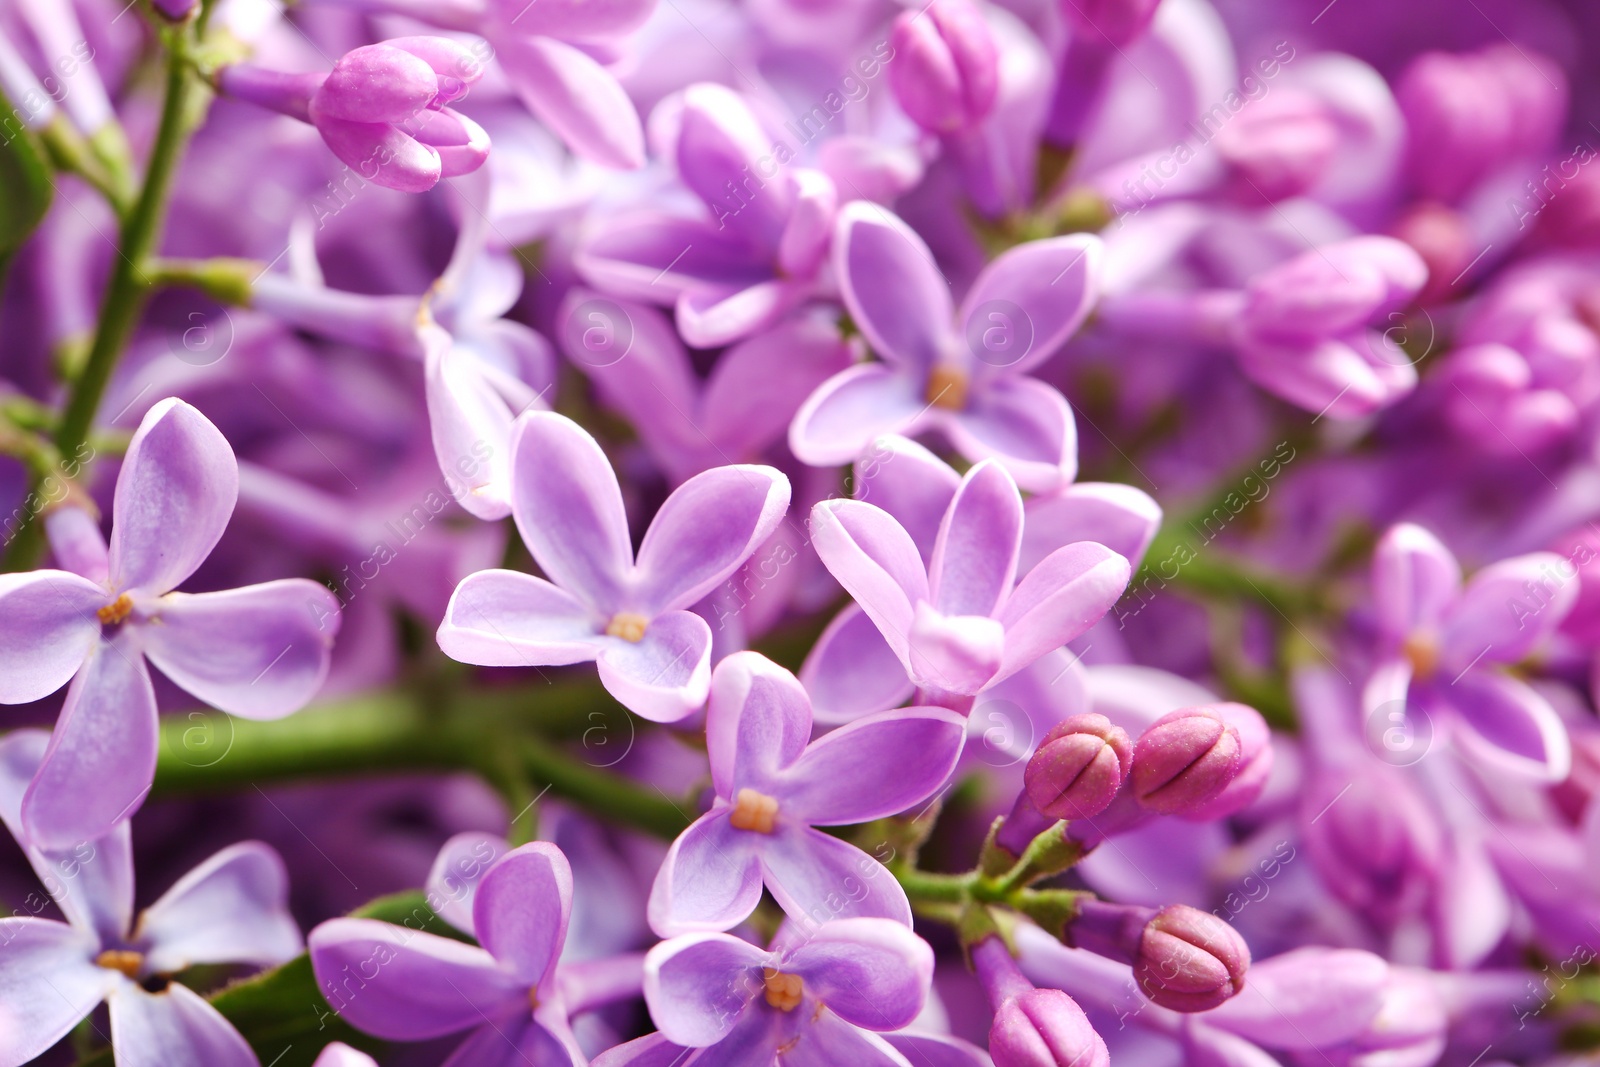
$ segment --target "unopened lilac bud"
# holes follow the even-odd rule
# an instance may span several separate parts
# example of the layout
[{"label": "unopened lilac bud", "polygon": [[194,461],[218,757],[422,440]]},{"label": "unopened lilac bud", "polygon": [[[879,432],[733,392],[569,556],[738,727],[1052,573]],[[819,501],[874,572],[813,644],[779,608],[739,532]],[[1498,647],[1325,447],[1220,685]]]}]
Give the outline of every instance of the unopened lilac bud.
[{"label": "unopened lilac bud", "polygon": [[1062,989],[1036,988],[1019,970],[1006,945],[997,937],[989,937],[972,950],[972,963],[993,1007],[994,1018],[989,1037],[989,1051],[995,1067],[1109,1067],[1109,1055],[1103,1040],[1096,1032],[1080,1006]]},{"label": "unopened lilac bud", "polygon": [[1189,814],[1216,798],[1232,782],[1240,767],[1242,744],[1238,733],[1213,705],[1176,710],[1160,718],[1141,735],[1134,747],[1131,783],[1134,796],[1144,808],[1162,814]]},{"label": "unopened lilac bud", "polygon": [[1236,731],[1240,740],[1240,758],[1238,770],[1232,780],[1211,800],[1188,812],[1186,817],[1198,820],[1219,819],[1243,810],[1258,798],[1265,787],[1274,763],[1274,753],[1269,726],[1260,713],[1247,705],[1230,702],[1214,705],[1226,723]]},{"label": "unopened lilac bud", "polygon": [[1326,106],[1312,94],[1285,89],[1245,107],[1235,120],[1218,131],[1213,143],[1238,182],[1237,194],[1278,201],[1305,193],[1322,179],[1340,141],[1340,130]]},{"label": "unopened lilac bud", "polygon": [[1145,926],[1134,968],[1134,977],[1145,995],[1162,1007],[1181,1012],[1200,1012],[1215,1008],[1242,990],[1250,961],[1249,947],[1233,927],[1217,916],[1186,905],[1174,905],[1161,909]]},{"label": "unopened lilac bud", "polygon": [[895,22],[890,36],[896,59],[889,67],[890,83],[897,99],[912,121],[930,132],[945,134],[967,130],[981,122],[993,109],[999,86],[998,49],[980,8],[969,0],[938,0],[921,10],[903,13]]},{"label": "unopened lilac bud", "polygon": [[1146,31],[1154,17],[1161,0],[1066,0],[1061,5],[1061,11],[1075,31],[1094,40],[1105,40],[1118,47],[1131,43]]},{"label": "unopened lilac bud", "polygon": [[1133,746],[1126,732],[1099,713],[1075,715],[1052,728],[1039,745],[1024,771],[1025,790],[1036,809],[1055,819],[1083,819],[1103,812],[1118,792],[1132,762]]},{"label": "unopened lilac bud", "polygon": [[1537,156],[1552,145],[1566,113],[1566,93],[1562,70],[1549,59],[1515,45],[1504,44],[1465,54],[1430,52],[1416,57],[1401,76],[1396,93],[1408,131],[1408,168],[1412,182],[1423,195],[1454,203],[1504,164]]}]

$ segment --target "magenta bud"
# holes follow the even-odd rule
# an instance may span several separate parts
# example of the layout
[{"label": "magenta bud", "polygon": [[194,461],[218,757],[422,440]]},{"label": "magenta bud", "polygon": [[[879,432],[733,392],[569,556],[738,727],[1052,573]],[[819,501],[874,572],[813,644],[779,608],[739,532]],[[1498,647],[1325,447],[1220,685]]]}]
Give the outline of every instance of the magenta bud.
[{"label": "magenta bud", "polygon": [[1228,702],[1214,706],[1226,723],[1236,731],[1240,740],[1240,757],[1238,769],[1231,781],[1213,798],[1186,814],[1188,818],[1206,820],[1222,818],[1244,810],[1260,796],[1271,773],[1274,759],[1270,728],[1261,714],[1253,708],[1239,703]]},{"label": "magenta bud", "polygon": [[1161,0],[1067,0],[1061,4],[1060,10],[1075,31],[1095,41],[1107,41],[1111,44],[1120,47],[1131,43],[1148,29]]},{"label": "magenta bud", "polygon": [[1324,104],[1310,94],[1287,88],[1245,107],[1233,122],[1219,130],[1213,143],[1240,183],[1238,194],[1277,201],[1306,193],[1322,179],[1340,141],[1340,129]]},{"label": "magenta bud", "polygon": [[1073,716],[1050,729],[1025,768],[1024,783],[1029,798],[1038,810],[1055,819],[1083,819],[1102,813],[1118,792],[1132,762],[1133,746],[1126,732],[1101,714],[1090,713]]},{"label": "magenta bud", "polygon": [[969,0],[936,0],[929,7],[897,17],[890,35],[896,61],[889,65],[890,84],[902,108],[918,125],[933,133],[948,134],[971,128],[987,117],[995,104],[999,82],[997,46],[980,8]]},{"label": "magenta bud", "polygon": [[997,937],[987,937],[972,950],[972,963],[994,1009],[994,1018],[989,1037],[989,1051],[995,1067],[1109,1067],[1109,1055],[1103,1040],[1093,1028],[1080,1006],[1066,993],[1058,989],[1036,988],[1021,972],[1004,943]]},{"label": "magenta bud", "polygon": [[1228,723],[1214,705],[1176,710],[1156,721],[1140,737],[1134,747],[1131,775],[1132,792],[1141,806],[1160,814],[1190,814],[1217,797],[1234,779],[1240,768],[1242,743],[1238,731]]},{"label": "magenta bud", "polygon": [[1249,948],[1233,927],[1215,915],[1186,905],[1174,905],[1161,909],[1145,926],[1133,972],[1141,990],[1156,1004],[1178,1012],[1200,1012],[1215,1008],[1241,991],[1250,962]]}]

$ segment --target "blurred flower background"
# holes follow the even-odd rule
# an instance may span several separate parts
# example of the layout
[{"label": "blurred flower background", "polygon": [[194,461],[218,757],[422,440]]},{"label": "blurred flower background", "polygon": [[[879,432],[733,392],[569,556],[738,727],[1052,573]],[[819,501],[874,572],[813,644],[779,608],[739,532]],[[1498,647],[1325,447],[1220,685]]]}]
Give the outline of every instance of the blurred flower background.
[{"label": "blurred flower background", "polygon": [[136,1067],[824,1067],[1480,1067],[1590,1063],[1600,1048],[1600,5],[1553,0],[0,0],[0,703],[0,1063]]}]

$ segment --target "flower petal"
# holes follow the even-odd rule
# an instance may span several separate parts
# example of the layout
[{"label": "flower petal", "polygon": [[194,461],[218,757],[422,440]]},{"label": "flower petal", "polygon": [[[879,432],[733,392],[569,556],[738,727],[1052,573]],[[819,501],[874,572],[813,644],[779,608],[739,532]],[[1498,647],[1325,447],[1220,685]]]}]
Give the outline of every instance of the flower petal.
[{"label": "flower petal", "polygon": [[882,1037],[852,1025],[843,1019],[824,1013],[801,1030],[797,1042],[783,1053],[784,1067],[833,1067],[847,1063],[853,1067],[911,1067],[910,1062]]},{"label": "flower petal", "polygon": [[1145,492],[1131,485],[1092,482],[1071,484],[1053,495],[1034,497],[1027,502],[1018,570],[1025,574],[1056,549],[1077,541],[1095,541],[1125,557],[1136,567],[1160,527],[1163,512],[1159,504]]},{"label": "flower petal", "polygon": [[210,553],[221,536],[232,513],[238,494],[238,467],[231,448],[221,432],[195,408],[174,397],[159,402],[147,412],[130,443],[117,481],[109,550],[111,582],[117,591],[139,590],[157,595],[166,593],[188,578]]},{"label": "flower petal", "polygon": [[720,357],[706,382],[701,419],[706,437],[717,443],[717,447],[735,458],[753,457],[783,436],[800,404],[829,378],[851,366],[850,352],[835,323],[817,315],[792,318],[731,348]]},{"label": "flower petal", "polygon": [[544,572],[555,584],[608,615],[620,607],[633,557],[626,515],[615,472],[594,438],[573,421],[553,412],[525,412],[513,428],[513,513],[520,535]]},{"label": "flower petal", "polygon": [[436,458],[455,499],[466,511],[484,520],[500,519],[511,513],[510,490],[511,467],[509,443],[515,413],[483,373],[481,363],[456,345],[450,335],[436,326],[427,325],[419,332],[425,347],[425,389],[431,436]]},{"label": "flower petal", "polygon": [[788,440],[791,451],[803,462],[813,466],[827,466],[853,462],[867,452],[873,441],[883,434],[915,434],[929,422],[929,405],[921,395],[916,377],[900,368],[868,362],[845,370],[824,381],[803,403],[790,425]]},{"label": "flower petal", "polygon": [[744,97],[728,88],[709,81],[690,85],[683,93],[675,160],[681,181],[710,209],[720,229],[725,226],[754,249],[758,249],[775,262],[779,241],[792,207],[792,184],[787,180],[750,182],[763,160],[770,158],[774,138],[764,131]]},{"label": "flower petal", "polygon": [[398,126],[378,123],[353,122],[318,114],[313,108],[313,121],[329,150],[341,161],[374,184],[402,192],[419,193],[433,188],[441,178],[443,167],[439,151],[415,139]]},{"label": "flower petal", "polygon": [[226,847],[184,875],[177,883],[141,914],[135,940],[144,946],[150,971],[169,974],[201,963],[245,963],[263,966],[279,964],[297,955],[303,946],[300,930],[288,911],[288,875],[280,856],[266,844],[250,841]]},{"label": "flower petal", "polygon": [[916,372],[925,372],[941,360],[957,342],[952,333],[953,308],[948,286],[925,242],[907,224],[881,206],[860,200],[847,203],[839,212],[834,241],[834,269],[844,302],[855,323],[881,359]]},{"label": "flower petal", "polygon": [[673,302],[680,293],[702,287],[742,288],[772,277],[771,267],[762,263],[732,235],[720,233],[713,223],[666,214],[651,208],[612,213],[589,233],[574,254],[574,266],[588,283],[615,295],[660,304]]},{"label": "flower petal", "polygon": [[1080,326],[1099,295],[1099,275],[1105,247],[1098,237],[1084,233],[1023,243],[1003,253],[983,270],[963,301],[958,320],[973,358],[971,365],[979,376],[1018,375],[1036,366],[1054,354]]},{"label": "flower petal", "polygon": [[911,696],[914,686],[904,667],[870,618],[854,603],[848,604],[820,635],[798,673],[809,696],[816,722],[830,725],[847,722],[858,717],[896,707]]},{"label": "flower petal", "polygon": [[1478,754],[1480,759],[1510,774],[1551,783],[1565,780],[1572,767],[1572,747],[1565,724],[1545,698],[1520,680],[1484,670],[1467,671],[1454,684],[1439,691],[1469,728],[1463,738]]},{"label": "flower petal", "polygon": [[248,718],[274,719],[303,708],[320,689],[330,666],[331,650],[341,619],[339,601],[328,588],[308,579],[281,580],[220,592],[200,594],[173,593],[161,598],[150,620],[139,628],[147,656],[164,674],[193,695],[221,710]]},{"label": "flower petal", "polygon": [[101,946],[94,933],[50,920],[27,917],[0,918],[0,1030],[0,1062],[19,1065],[32,1062],[73,1029],[122,980],[117,973],[94,965],[93,960]]},{"label": "flower petal", "polygon": [[325,1047],[311,1067],[377,1067],[376,1061],[366,1054],[340,1042],[335,1042]]},{"label": "flower petal", "polygon": [[962,476],[927,448],[905,437],[886,435],[876,440],[854,462],[853,498],[872,503],[888,512],[911,536],[925,560],[930,559],[946,513],[962,481]]},{"label": "flower petal", "polygon": [[103,942],[124,939],[132,923],[134,892],[130,824],[126,819],[99,840],[79,842],[67,850],[48,853],[24,843],[26,837],[21,815],[23,799],[47,749],[50,735],[41,729],[15,729],[0,739],[0,821],[21,845],[41,882],[71,924],[98,935]]},{"label": "flower petal", "polygon": [[109,998],[112,1038],[117,1067],[258,1067],[260,1062],[245,1040],[220,1012],[200,995],[180,983],[172,982],[160,993],[149,993],[133,982],[123,982]]},{"label": "flower petal", "polygon": [[590,56],[573,46],[551,38],[514,32],[498,36],[496,43],[502,68],[523,103],[577,155],[609,167],[629,169],[641,167],[645,158],[643,130],[633,103],[614,76]]},{"label": "flower petal", "polygon": [[834,500],[818,503],[811,511],[813,546],[830,572],[868,614],[902,662],[908,662],[908,642],[916,601],[928,599],[927,579],[922,560],[908,533],[887,513],[873,505],[858,501]]},{"label": "flower petal", "polygon": [[0,704],[28,703],[53,693],[72,679],[99,638],[102,626],[95,612],[113,600],[104,587],[67,571],[43,570],[27,573],[0,575]]},{"label": "flower petal", "polygon": [[716,468],[696,475],[677,488],[662,505],[640,544],[635,573],[636,593],[647,616],[691,607],[727,580],[775,530],[787,512],[791,493],[788,479],[774,467],[754,465],[736,465]]},{"label": "flower petal", "polygon": [[492,1021],[478,1027],[454,1051],[441,1067],[569,1067],[574,1062],[563,1042],[532,1016],[518,1011],[508,1020]]},{"label": "flower petal", "polygon": [[428,1039],[463,1030],[518,1007],[527,1011],[528,982],[498,967],[488,951],[450,939],[370,919],[340,918],[322,923],[309,934],[308,948],[320,991],[341,1017],[356,1028],[388,1040],[411,1041]]},{"label": "flower petal", "polygon": [[643,638],[635,643],[619,638],[606,638],[597,658],[600,680],[613,697],[636,714],[656,722],[676,722],[704,705],[709,694],[711,631],[704,619],[689,611],[670,611],[651,620]]},{"label": "flower petal", "polygon": [[884,1040],[916,1067],[991,1067],[991,1062],[985,1053],[976,1046],[962,1039],[930,1032],[903,1031],[884,1035]]},{"label": "flower petal", "polygon": [[970,696],[979,692],[996,676],[1004,659],[1005,633],[1002,624],[986,615],[945,616],[924,601],[917,603],[908,640],[908,671],[913,681],[926,690]]},{"label": "flower petal", "polygon": [[781,815],[812,825],[839,825],[869,821],[904,812],[935,794],[948,780],[960,756],[967,728],[963,716],[943,708],[917,707],[893,710],[863,717],[814,741],[793,765],[783,771],[777,784]]},{"label": "flower petal", "polygon": [[1458,670],[1479,661],[1512,663],[1528,655],[1557,628],[1576,602],[1579,586],[1576,566],[1557,553],[1539,552],[1502,560],[1474,573],[1444,619],[1441,643],[1445,659]]},{"label": "flower petal", "polygon": [[693,289],[680,295],[675,306],[678,330],[686,343],[695,348],[719,348],[754,336],[777,322],[804,299],[807,288],[784,277],[760,280],[747,287]]},{"label": "flower petal", "polygon": [[660,1033],[654,1033],[613,1047],[591,1061],[590,1067],[704,1067],[705,1062],[700,1050],[688,1049],[672,1043]]},{"label": "flower petal", "polygon": [[1372,592],[1378,624],[1385,635],[1397,642],[1416,631],[1433,629],[1440,624],[1447,610],[1460,594],[1462,573],[1455,558],[1432,532],[1414,524],[1404,523],[1392,527],[1385,533],[1374,550]]},{"label": "flower petal", "polygon": [[646,1003],[663,1036],[674,1043],[688,1047],[705,1047],[716,1043],[733,1030],[762,993],[761,967],[770,960],[769,953],[741,939],[723,933],[700,933],[678,937],[656,946],[646,955],[644,985]]},{"label": "flower petal", "polygon": [[784,825],[782,821],[759,855],[764,882],[785,913],[807,930],[830,920],[865,916],[890,919],[911,926],[910,905],[903,889],[881,862],[857,847],[808,826]]},{"label": "flower petal", "polygon": [[757,652],[734,653],[721,661],[714,672],[706,722],[706,741],[714,788],[718,796],[730,800],[745,786],[765,793],[779,780],[784,769],[800,758],[811,735],[812,721],[809,697],[794,675]]},{"label": "flower petal", "polygon": [[40,767],[22,801],[22,820],[31,841],[41,849],[69,849],[80,843],[100,838],[138,809],[153,782],[158,748],[157,708],[150,676],[135,643],[125,634],[112,641],[99,642],[71,684]]},{"label": "flower petal", "polygon": [[473,926],[480,943],[493,957],[531,985],[542,985],[553,969],[564,944],[572,900],[572,871],[563,853],[549,842],[532,842],[513,850],[492,866],[479,885],[473,908]]},{"label": "flower petal", "polygon": [[648,902],[648,916],[651,928],[663,938],[698,931],[728,930],[749,916],[760,902],[762,882],[756,834],[732,828],[726,807],[702,816],[674,841],[656,876]]},{"label": "flower petal", "polygon": [[1111,609],[1127,586],[1130,570],[1127,560],[1106,547],[1092,542],[1079,542],[1054,551],[1022,579],[997,616],[1006,629],[1006,655],[999,677],[1004,678],[1083,633]]},{"label": "flower petal", "polygon": [[1033,492],[1050,492],[1072,481],[1077,471],[1077,440],[1074,416],[1065,398],[1053,387],[1030,377],[999,379],[974,394],[967,408],[941,422],[954,447],[973,462],[992,457],[1002,463],[1021,488]]},{"label": "flower petal", "polygon": [[1017,553],[1023,529],[1023,505],[1017,486],[1004,467],[989,460],[976,465],[965,476],[942,522],[928,569],[932,605],[946,615],[991,616],[1010,592],[1017,573]]},{"label": "flower petal", "polygon": [[425,883],[427,904],[433,912],[457,929],[470,935],[474,935],[473,910],[477,889],[489,867],[511,849],[503,837],[476,831],[463,831],[447,840],[436,856]]},{"label": "flower petal", "polygon": [[629,33],[637,29],[647,21],[655,6],[653,0],[543,0],[537,9],[528,9],[514,3],[504,5],[505,10],[517,13],[515,31],[569,41],[595,41]]},{"label": "flower petal", "polygon": [[934,967],[933,951],[923,939],[903,925],[882,919],[852,918],[827,923],[804,940],[782,963],[783,970],[801,975],[807,992],[814,995],[845,1021],[873,1031],[897,1030],[911,1024],[921,1011],[932,982]]},{"label": "flower petal", "polygon": [[436,636],[440,647],[452,660],[486,666],[562,665],[594,660],[602,646],[598,636],[601,621],[591,609],[567,592],[545,580],[515,571],[497,569],[477,572],[464,578],[452,595]]},{"label": "flower petal", "polygon": [[1279,1049],[1314,1050],[1351,1040],[1365,1031],[1381,1006],[1390,968],[1382,958],[1362,950],[1306,947],[1253,963],[1248,979],[1240,993],[1204,1016],[1207,1023],[1265,1046]]}]

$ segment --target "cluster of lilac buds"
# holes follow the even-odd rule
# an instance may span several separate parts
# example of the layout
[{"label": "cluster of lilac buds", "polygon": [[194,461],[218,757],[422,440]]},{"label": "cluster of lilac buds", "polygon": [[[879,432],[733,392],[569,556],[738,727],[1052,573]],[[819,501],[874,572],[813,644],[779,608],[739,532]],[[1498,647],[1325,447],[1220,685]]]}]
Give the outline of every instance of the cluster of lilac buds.
[{"label": "cluster of lilac buds", "polygon": [[0,13],[0,838],[0,1067],[1572,1067],[1600,1059],[1600,54],[1593,0],[295,0],[9,0]]}]

